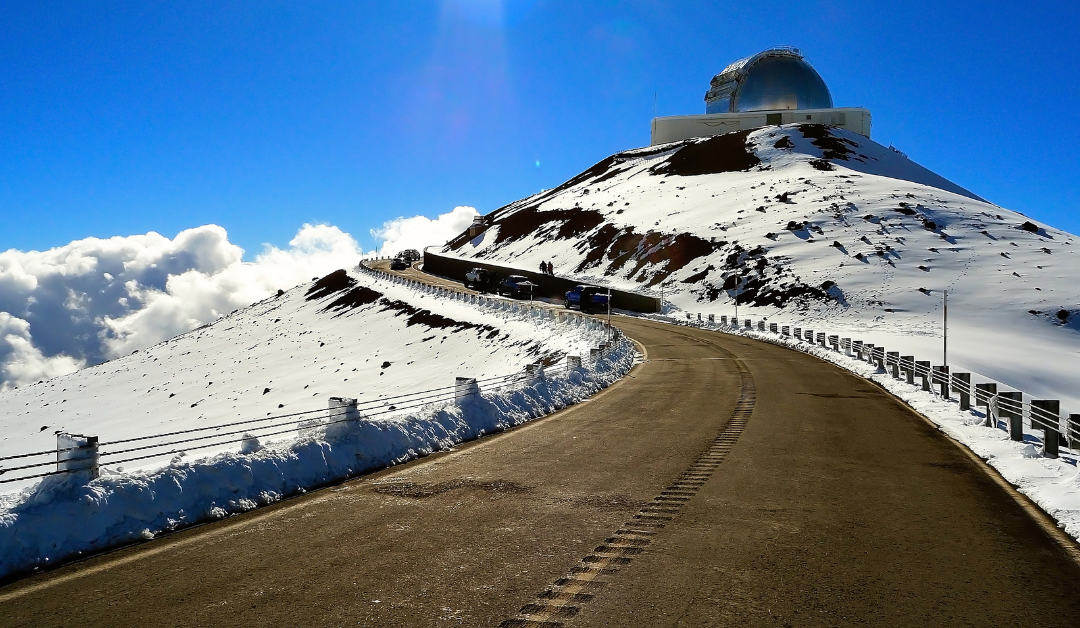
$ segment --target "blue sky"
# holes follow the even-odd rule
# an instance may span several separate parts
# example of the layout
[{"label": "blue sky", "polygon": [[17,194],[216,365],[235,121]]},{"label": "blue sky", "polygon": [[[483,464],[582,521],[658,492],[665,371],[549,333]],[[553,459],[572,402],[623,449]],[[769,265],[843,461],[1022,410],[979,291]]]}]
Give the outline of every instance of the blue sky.
[{"label": "blue sky", "polygon": [[874,140],[895,145],[917,161],[992,201],[1078,234],[1077,124],[1069,118],[1080,95],[1074,28],[1080,21],[1079,3],[803,2],[751,3],[462,0],[379,2],[262,2],[2,2],[0,15],[0,249],[45,249],[87,236],[105,237],[155,231],[171,237],[182,229],[216,222],[251,256],[269,242],[282,247],[304,222],[330,223],[350,232],[371,249],[369,229],[398,216],[442,214],[457,205],[473,205],[484,213],[545,187],[552,187],[613,152],[646,144],[654,104],[659,115],[700,113],[709,79],[729,62],[775,44],[798,45],[827,82],[838,106],[866,106],[874,112]]}]

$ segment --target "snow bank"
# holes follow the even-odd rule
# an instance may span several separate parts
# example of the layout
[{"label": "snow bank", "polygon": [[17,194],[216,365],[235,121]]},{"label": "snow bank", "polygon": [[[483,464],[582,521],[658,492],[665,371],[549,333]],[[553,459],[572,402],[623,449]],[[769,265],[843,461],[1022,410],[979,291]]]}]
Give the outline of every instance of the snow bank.
[{"label": "snow bank", "polygon": [[613,383],[633,366],[633,345],[624,338],[591,366],[485,393],[458,402],[450,401],[431,404],[418,411],[381,420],[363,418],[343,429],[337,426],[323,427],[308,435],[265,446],[252,453],[224,453],[196,461],[177,460],[158,470],[122,474],[104,469],[102,477],[91,480],[84,474],[54,475],[16,496],[6,496],[0,510],[0,577],[55,564],[69,558],[142,539],[150,539],[160,533],[256,508],[320,485],[448,449],[461,442],[503,430],[580,401]]}]

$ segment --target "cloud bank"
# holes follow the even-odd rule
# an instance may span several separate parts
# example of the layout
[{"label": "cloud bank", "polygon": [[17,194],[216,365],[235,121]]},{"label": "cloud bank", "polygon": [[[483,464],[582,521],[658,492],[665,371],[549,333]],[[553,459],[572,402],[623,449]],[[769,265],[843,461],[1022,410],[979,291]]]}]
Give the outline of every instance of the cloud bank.
[{"label": "cloud bank", "polygon": [[[182,231],[171,239],[156,233],[99,239],[87,238],[45,251],[0,251],[0,390],[54,377],[130,353],[212,321],[229,312],[316,277],[356,264],[365,254],[353,237],[334,226],[304,224],[285,249],[269,246],[251,262],[242,261],[243,249],[229,242],[226,230],[217,225],[206,225]],[[434,219],[421,216],[391,220],[371,234],[385,242],[380,248],[390,253],[442,243],[466,228],[477,211],[471,208],[459,207]]]}]

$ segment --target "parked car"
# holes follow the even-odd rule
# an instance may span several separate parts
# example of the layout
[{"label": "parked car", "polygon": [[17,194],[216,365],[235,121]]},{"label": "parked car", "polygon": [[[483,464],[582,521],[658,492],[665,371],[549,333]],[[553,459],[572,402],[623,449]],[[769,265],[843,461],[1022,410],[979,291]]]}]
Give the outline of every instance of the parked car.
[{"label": "parked car", "polygon": [[497,278],[492,272],[482,268],[474,268],[466,273],[464,284],[466,288],[474,289],[483,292],[492,291],[497,282]]},{"label": "parked car", "polygon": [[538,285],[530,281],[527,277],[519,275],[510,275],[498,284],[498,294],[505,295],[515,298],[532,298],[533,290]]},{"label": "parked car", "polygon": [[422,260],[422,255],[418,250],[414,249],[406,249],[399,254],[399,257],[401,257],[405,260],[407,264],[411,264],[418,261]]},{"label": "parked car", "polygon": [[606,289],[592,286],[578,285],[565,294],[566,301],[565,307],[569,309],[578,309],[584,312],[606,312],[608,307],[609,298]]},{"label": "parked car", "polygon": [[409,266],[405,259],[400,257],[396,257],[391,260],[390,269],[394,271],[406,270]]}]

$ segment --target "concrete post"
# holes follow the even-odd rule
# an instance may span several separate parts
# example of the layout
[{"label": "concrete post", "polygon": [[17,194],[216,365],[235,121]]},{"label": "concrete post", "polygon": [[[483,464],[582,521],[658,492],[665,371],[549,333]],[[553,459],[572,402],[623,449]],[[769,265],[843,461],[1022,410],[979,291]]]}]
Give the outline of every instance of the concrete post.
[{"label": "concrete post", "polygon": [[536,362],[536,363],[527,364],[525,368],[528,382],[534,382],[542,379],[544,375],[542,363]]},{"label": "concrete post", "polygon": [[840,348],[839,347],[840,340],[838,335],[830,335],[828,339],[829,343],[832,348],[834,352],[839,352]]},{"label": "concrete post", "polygon": [[57,437],[57,471],[75,472],[80,471],[87,471],[91,479],[99,477],[99,440],[97,436],[87,436],[75,434],[59,433]]},{"label": "concrete post", "polygon": [[782,326],[781,331],[781,335],[786,337],[789,336],[791,331],[790,326]]},{"label": "concrete post", "polygon": [[852,339],[846,337],[841,339],[841,348],[843,349],[846,356],[851,356]]},{"label": "concrete post", "polygon": [[873,348],[871,355],[871,358],[880,373],[885,371],[884,363],[885,357],[885,348],[881,346],[878,346]]},{"label": "concrete post", "polygon": [[746,329],[750,329],[752,327],[752,323],[751,319],[745,319],[744,322],[744,326]]},{"label": "concrete post", "polygon": [[357,400],[353,398],[339,397],[330,397],[328,401],[328,417],[326,435],[328,439],[338,438],[352,431],[356,428],[361,417],[357,408]]},{"label": "concrete post", "polygon": [[723,326],[727,326],[728,322],[728,318],[726,315],[722,315],[721,318],[721,325]]},{"label": "concrete post", "polygon": [[1068,418],[1067,425],[1066,442],[1068,447],[1075,452],[1080,452],[1080,414],[1070,414]]},{"label": "concrete post", "polygon": [[938,385],[941,397],[946,400],[950,399],[949,394],[949,376],[950,370],[947,365],[942,365],[938,366],[933,366],[933,372],[935,381]]},{"label": "concrete post", "polygon": [[590,351],[590,362],[594,363],[601,358],[601,350],[597,348],[591,348]]},{"label": "concrete post", "polygon": [[863,357],[863,361],[872,361],[873,352],[875,345],[871,343],[864,343],[862,350]]},{"label": "concrete post", "polygon": [[800,327],[795,327],[793,330],[793,337],[797,340],[801,340],[802,338],[802,328]]},{"label": "concrete post", "polygon": [[993,397],[997,395],[997,383],[982,383],[975,385],[976,392],[975,399],[975,406],[987,406],[986,418],[984,424],[986,427],[996,427],[995,418],[990,410],[989,404],[989,400]]},{"label": "concrete post", "polygon": [[910,385],[914,385],[914,356],[901,356],[900,359],[901,367],[904,369],[906,377],[906,382]]},{"label": "concrete post", "polygon": [[967,372],[958,372],[951,375],[951,389],[959,394],[959,409],[962,411],[970,411],[970,395],[971,389],[970,384],[971,378],[971,374]]},{"label": "concrete post", "polygon": [[826,334],[823,332],[818,332],[816,336],[816,344],[825,348],[826,344]]},{"label": "concrete post", "polygon": [[774,334],[778,332],[778,325],[775,323],[770,323],[769,330],[770,332]]},{"label": "concrete post", "polygon": [[852,349],[856,356],[859,361],[864,361],[863,348],[863,342],[860,340],[854,340],[852,344]]},{"label": "concrete post", "polygon": [[708,317],[708,321],[710,324],[714,324],[715,322],[715,314],[709,314]]},{"label": "concrete post", "polygon": [[478,396],[480,391],[476,378],[457,377],[455,381],[455,402],[459,404],[466,402]]},{"label": "concrete post", "polygon": [[700,322],[702,321],[702,317],[701,313],[697,313],[697,321]]},{"label": "concrete post", "polygon": [[567,363],[567,370],[577,370],[581,369],[582,365],[581,357],[574,355],[569,355],[566,357]]},{"label": "concrete post", "polygon": [[1053,458],[1058,458],[1060,423],[1060,400],[1034,400],[1030,402],[1031,408],[1031,422],[1033,428],[1041,428],[1044,433],[1044,455]]},{"label": "concrete post", "polygon": [[921,378],[921,389],[924,391],[931,391],[930,377],[931,373],[931,361],[915,361],[915,367],[916,375]]},{"label": "concrete post", "polygon": [[899,352],[894,351],[886,352],[886,362],[889,366],[890,375],[894,379],[899,379]]},{"label": "concrete post", "polygon": [[1022,392],[1018,391],[998,392],[998,414],[1008,420],[1010,439],[1019,442],[1023,442],[1023,424],[1022,401]]},{"label": "concrete post", "polygon": [[759,320],[758,325],[758,330],[764,332],[766,328],[766,324],[763,320]]}]

